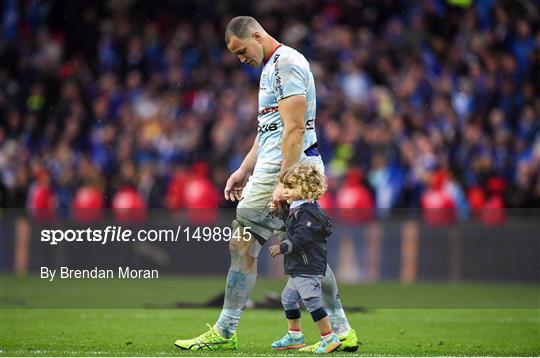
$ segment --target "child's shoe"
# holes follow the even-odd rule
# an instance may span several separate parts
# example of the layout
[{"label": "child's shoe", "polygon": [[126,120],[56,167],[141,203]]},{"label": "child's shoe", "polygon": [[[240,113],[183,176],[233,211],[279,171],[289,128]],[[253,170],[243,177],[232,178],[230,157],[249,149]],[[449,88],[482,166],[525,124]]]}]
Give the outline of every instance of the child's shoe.
[{"label": "child's shoe", "polygon": [[338,336],[334,333],[330,336],[331,337],[321,339],[319,346],[315,352],[316,353],[320,354],[321,353],[330,353],[334,351],[341,346],[341,342]]},{"label": "child's shoe", "polygon": [[305,347],[304,335],[303,334],[299,337],[297,338],[293,337],[290,333],[287,333],[284,337],[279,340],[272,343],[272,348],[275,350],[283,350],[298,349],[304,347]]}]

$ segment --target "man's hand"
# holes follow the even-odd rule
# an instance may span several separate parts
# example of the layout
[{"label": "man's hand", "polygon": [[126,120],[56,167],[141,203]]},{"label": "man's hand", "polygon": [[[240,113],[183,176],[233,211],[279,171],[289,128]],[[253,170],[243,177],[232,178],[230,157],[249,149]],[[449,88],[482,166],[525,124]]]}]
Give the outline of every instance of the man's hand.
[{"label": "man's hand", "polygon": [[286,204],[286,200],[284,196],[284,189],[282,183],[278,183],[272,195],[272,198],[270,206],[270,212],[273,216],[279,217],[282,215],[284,208]]},{"label": "man's hand", "polygon": [[228,179],[224,191],[224,196],[226,200],[235,201],[240,201],[242,198],[242,191],[248,181],[249,175],[247,172],[240,168],[232,174]]},{"label": "man's hand", "polygon": [[280,250],[280,246],[278,245],[274,245],[269,248],[269,252],[272,257],[274,257],[282,254]]}]

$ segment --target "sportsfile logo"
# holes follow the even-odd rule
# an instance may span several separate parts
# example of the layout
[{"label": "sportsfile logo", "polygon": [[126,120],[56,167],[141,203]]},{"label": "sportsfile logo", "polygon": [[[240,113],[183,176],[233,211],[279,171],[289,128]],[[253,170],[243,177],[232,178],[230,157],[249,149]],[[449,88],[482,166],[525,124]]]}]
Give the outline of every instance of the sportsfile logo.
[{"label": "sportsfile logo", "polygon": [[201,227],[179,226],[175,229],[142,229],[136,230],[126,229],[121,226],[108,226],[103,229],[95,228],[61,230],[57,229],[45,229],[41,230],[40,241],[48,243],[51,245],[56,245],[62,242],[85,242],[100,243],[104,245],[111,242],[178,242],[184,240],[187,242],[194,241],[203,242],[240,240],[249,241],[252,236],[250,231],[250,227],[236,227],[234,230],[229,227]]}]

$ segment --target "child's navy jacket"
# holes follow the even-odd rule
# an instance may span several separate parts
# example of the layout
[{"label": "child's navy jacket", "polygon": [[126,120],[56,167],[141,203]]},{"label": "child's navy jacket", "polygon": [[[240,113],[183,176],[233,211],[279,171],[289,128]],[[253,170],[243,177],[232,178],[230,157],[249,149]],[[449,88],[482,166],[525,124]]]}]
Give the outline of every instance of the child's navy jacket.
[{"label": "child's navy jacket", "polygon": [[280,250],[284,255],[284,259],[285,273],[294,277],[302,274],[317,275],[325,275],[327,264],[327,239],[332,233],[332,224],[331,220],[316,202],[311,203],[307,202],[302,204],[298,207],[290,210],[286,222],[286,238],[280,243]]}]

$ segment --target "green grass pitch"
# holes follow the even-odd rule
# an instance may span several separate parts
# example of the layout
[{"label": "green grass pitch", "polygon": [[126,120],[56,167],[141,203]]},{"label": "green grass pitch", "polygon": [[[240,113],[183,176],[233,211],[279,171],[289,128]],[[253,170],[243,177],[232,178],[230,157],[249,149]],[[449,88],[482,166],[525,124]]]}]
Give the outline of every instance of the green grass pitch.
[{"label": "green grass pitch", "polygon": [[[239,326],[239,350],[234,352],[185,352],[174,347],[173,342],[180,338],[190,338],[206,330],[205,323],[214,323],[219,313],[218,309],[137,308],[149,303],[164,307],[178,301],[201,302],[220,292],[223,287],[223,278],[192,278],[170,277],[153,281],[92,281],[74,280],[54,285],[35,278],[21,280],[3,275],[1,284],[0,339],[0,356],[124,356],[291,355],[295,352],[277,353],[270,350],[270,343],[284,334],[286,326],[281,310],[263,310],[249,309],[244,313]],[[349,320],[357,332],[362,344],[356,355],[369,356],[540,356],[540,289],[536,286],[517,285],[421,284],[406,286],[387,284],[343,286],[341,292],[346,306],[365,306],[368,312],[348,313]],[[268,290],[280,291],[284,281],[259,280],[253,296],[257,300]],[[317,339],[317,334],[308,314],[304,312],[304,330],[309,344]],[[348,357],[356,354],[339,353]]]}]

